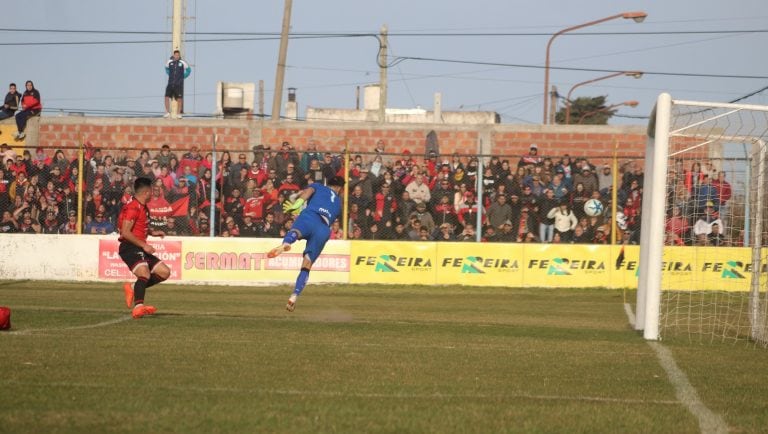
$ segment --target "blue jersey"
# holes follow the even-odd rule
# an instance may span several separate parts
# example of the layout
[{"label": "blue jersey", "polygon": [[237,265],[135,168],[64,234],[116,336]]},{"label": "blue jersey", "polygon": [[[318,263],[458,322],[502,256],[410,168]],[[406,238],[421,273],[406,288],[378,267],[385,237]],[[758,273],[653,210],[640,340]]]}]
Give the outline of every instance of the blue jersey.
[{"label": "blue jersey", "polygon": [[341,198],[330,188],[318,183],[314,183],[309,186],[315,191],[308,201],[305,211],[312,211],[321,217],[326,223],[329,226],[336,220],[341,213],[342,209],[341,202]]}]

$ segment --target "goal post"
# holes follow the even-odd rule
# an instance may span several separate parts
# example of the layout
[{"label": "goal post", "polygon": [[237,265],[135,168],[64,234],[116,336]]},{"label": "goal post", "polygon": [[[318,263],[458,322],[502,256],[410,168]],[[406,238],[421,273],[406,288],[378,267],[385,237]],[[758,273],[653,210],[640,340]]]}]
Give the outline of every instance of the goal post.
[{"label": "goal post", "polygon": [[768,347],[766,272],[768,268],[768,234],[764,233],[768,226],[767,176],[768,106],[675,100],[666,92],[658,97],[649,122],[641,214],[640,265],[638,280],[635,329],[643,331],[644,339],[657,340],[667,336],[682,335],[703,340],[749,340]]}]

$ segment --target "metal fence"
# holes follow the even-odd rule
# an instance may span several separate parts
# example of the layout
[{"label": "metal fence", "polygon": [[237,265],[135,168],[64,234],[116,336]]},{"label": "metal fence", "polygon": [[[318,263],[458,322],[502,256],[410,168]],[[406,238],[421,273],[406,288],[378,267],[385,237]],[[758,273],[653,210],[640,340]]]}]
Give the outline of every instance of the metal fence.
[{"label": "metal fence", "polygon": [[[614,155],[594,155],[575,158],[564,155],[539,155],[535,148],[525,155],[495,155],[419,153],[329,152],[314,148],[294,149],[288,142],[276,147],[258,146],[251,149],[216,149],[215,143],[181,149],[101,149],[86,142],[84,146],[59,149],[2,149],[3,165],[0,171],[0,209],[3,213],[0,229],[5,232],[71,233],[105,234],[114,232],[119,210],[131,198],[133,180],[140,176],[153,179],[152,197],[148,204],[153,228],[178,236],[282,237],[291,227],[295,215],[285,211],[294,194],[314,182],[323,183],[336,174],[347,179],[343,220],[333,222],[331,239],[574,243],[597,244],[638,243],[643,179],[643,161]],[[697,190],[671,191],[687,200],[697,200]],[[729,167],[741,167],[729,159]]]}]

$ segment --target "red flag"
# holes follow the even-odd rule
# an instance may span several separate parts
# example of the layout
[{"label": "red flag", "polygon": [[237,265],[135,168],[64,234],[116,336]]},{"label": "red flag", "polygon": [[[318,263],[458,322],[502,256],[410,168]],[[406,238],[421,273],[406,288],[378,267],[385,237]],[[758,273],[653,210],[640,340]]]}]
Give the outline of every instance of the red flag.
[{"label": "red flag", "polygon": [[187,216],[189,213],[189,196],[185,196],[170,204],[171,210],[172,208],[171,215],[174,216]]}]

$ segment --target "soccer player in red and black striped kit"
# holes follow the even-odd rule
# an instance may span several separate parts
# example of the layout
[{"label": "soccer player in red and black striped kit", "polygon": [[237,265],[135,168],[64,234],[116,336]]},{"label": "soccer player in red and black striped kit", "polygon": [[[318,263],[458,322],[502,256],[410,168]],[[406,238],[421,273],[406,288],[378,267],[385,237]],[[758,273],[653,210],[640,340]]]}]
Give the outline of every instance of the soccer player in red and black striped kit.
[{"label": "soccer player in red and black striped kit", "polygon": [[118,226],[120,234],[119,254],[122,259],[137,278],[135,284],[125,283],[124,288],[126,305],[130,308],[133,304],[132,315],[136,319],[156,313],[155,307],[144,304],[144,300],[146,289],[167,279],[170,275],[170,268],[153,254],[156,249],[147,243],[147,235],[164,237],[164,232],[155,230],[149,231],[149,211],[146,204],[150,197],[152,180],[140,177],[134,181],[134,195],[123,207],[118,218]]}]

